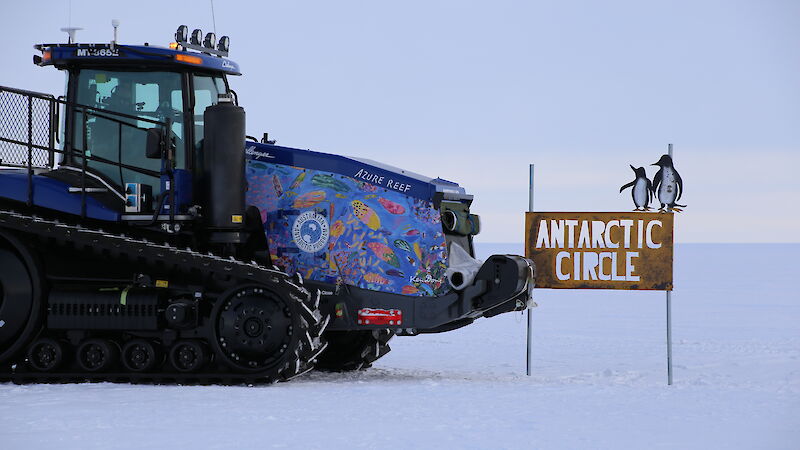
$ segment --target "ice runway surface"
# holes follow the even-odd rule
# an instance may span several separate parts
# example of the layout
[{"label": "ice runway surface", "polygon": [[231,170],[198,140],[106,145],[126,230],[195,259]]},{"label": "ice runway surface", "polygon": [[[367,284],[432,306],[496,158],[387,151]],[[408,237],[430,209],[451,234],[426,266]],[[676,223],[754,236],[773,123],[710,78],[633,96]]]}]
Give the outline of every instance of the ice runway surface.
[{"label": "ice runway surface", "polygon": [[[502,315],[453,332],[392,339],[392,352],[367,371],[347,374],[315,373],[288,383],[257,387],[198,387],[101,384],[18,386],[0,383],[0,449],[61,448],[92,449],[123,448],[576,448],[793,449],[800,447],[800,300],[797,290],[798,269],[795,262],[800,245],[722,244],[683,244],[676,247],[673,304],[674,386],[666,386],[665,307],[664,292],[576,291],[537,290],[534,317],[534,376],[525,377],[525,319],[520,313]],[[483,245],[477,247],[482,258],[491,253],[522,253],[522,245]]]}]

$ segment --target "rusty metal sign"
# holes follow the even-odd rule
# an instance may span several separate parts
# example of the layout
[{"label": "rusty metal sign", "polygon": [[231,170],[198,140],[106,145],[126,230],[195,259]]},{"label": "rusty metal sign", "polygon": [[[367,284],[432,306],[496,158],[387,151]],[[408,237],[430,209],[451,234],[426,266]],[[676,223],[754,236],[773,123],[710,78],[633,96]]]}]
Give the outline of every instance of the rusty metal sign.
[{"label": "rusty metal sign", "polygon": [[527,258],[534,260],[536,267],[536,288],[583,289],[663,290],[670,292],[673,288],[673,229],[674,217],[672,213],[601,212],[527,212],[526,219],[525,251]]}]

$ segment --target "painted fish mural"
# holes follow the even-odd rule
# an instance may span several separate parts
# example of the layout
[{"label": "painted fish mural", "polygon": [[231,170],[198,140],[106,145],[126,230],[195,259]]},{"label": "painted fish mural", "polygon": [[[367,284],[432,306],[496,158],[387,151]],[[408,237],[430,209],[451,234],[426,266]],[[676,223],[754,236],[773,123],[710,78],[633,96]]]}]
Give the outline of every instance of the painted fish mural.
[{"label": "painted fish mural", "polygon": [[318,186],[316,187],[330,188],[338,192],[348,192],[350,189],[345,183],[335,178],[331,175],[317,174],[313,176],[311,181],[313,185]]},{"label": "painted fish mural", "polygon": [[375,284],[386,285],[390,283],[387,279],[376,273],[367,273],[364,277],[365,280],[369,283]]},{"label": "painted fish mural", "polygon": [[373,251],[376,256],[385,262],[395,267],[400,267],[399,261],[395,253],[389,247],[384,244],[377,242],[371,242],[367,244],[369,249]]},{"label": "painted fish mural", "polygon": [[304,171],[303,171],[295,178],[289,188],[290,191],[292,191],[299,187],[300,185],[304,180],[306,176],[306,172]]},{"label": "painted fish mural", "polygon": [[405,295],[413,295],[418,293],[419,291],[420,290],[416,287],[411,285],[404,285],[401,289],[401,293]]},{"label": "painted fish mural", "polygon": [[[248,159],[246,172],[250,188],[247,193],[247,203],[260,209],[273,263],[289,274],[300,273],[306,278],[333,284],[339,282],[367,289],[412,296],[436,296],[448,292],[447,283],[442,282],[447,256],[438,210],[431,203],[339,174]],[[304,251],[294,240],[293,230],[310,229],[325,230],[325,233],[309,233],[311,241],[303,242]],[[318,243],[312,239],[328,239]]]},{"label": "painted fish mural", "polygon": [[372,184],[366,182],[360,181],[358,181],[358,187],[361,191],[370,192],[376,192],[378,189],[378,187]]},{"label": "painted fish mural", "polygon": [[379,197],[378,201],[381,205],[385,209],[392,214],[398,215],[403,214],[406,212],[405,208],[401,205],[397,203],[387,199],[383,197]]},{"label": "painted fish mural", "polygon": [[325,191],[319,190],[306,193],[299,196],[295,199],[292,206],[295,208],[307,208],[315,205],[325,200],[326,199],[326,195]]},{"label": "painted fish mural", "polygon": [[394,242],[394,246],[399,249],[409,252],[413,251],[412,250],[410,244],[404,240],[400,239],[396,239]]},{"label": "painted fish mural", "polygon": [[419,230],[415,229],[411,229],[406,231],[401,235],[405,237],[410,237],[419,235],[420,234]]},{"label": "painted fish mural", "polygon": [[277,196],[279,197],[283,195],[283,188],[279,178],[277,175],[273,175],[272,178],[273,187]]},{"label": "painted fish mural", "polygon": [[345,230],[345,226],[344,224],[341,220],[338,220],[332,225],[330,233],[332,237],[337,237],[341,236],[344,232]]},{"label": "painted fish mural", "polygon": [[371,229],[373,230],[377,230],[381,227],[381,222],[379,217],[374,210],[361,201],[356,200],[351,203],[354,215]]}]

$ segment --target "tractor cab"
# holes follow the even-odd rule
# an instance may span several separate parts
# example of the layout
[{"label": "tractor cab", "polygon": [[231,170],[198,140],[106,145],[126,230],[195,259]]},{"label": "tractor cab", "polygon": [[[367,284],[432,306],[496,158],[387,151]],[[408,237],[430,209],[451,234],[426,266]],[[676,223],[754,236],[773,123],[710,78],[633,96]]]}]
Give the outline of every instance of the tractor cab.
[{"label": "tractor cab", "polygon": [[[129,222],[157,222],[159,214],[169,218],[170,224],[197,218],[197,199],[207,198],[198,194],[213,176],[209,174],[216,159],[204,154],[207,109],[223,102],[234,108],[235,94],[229,88],[227,76],[240,75],[239,65],[228,59],[229,39],[224,35],[217,44],[213,32],[203,38],[201,30],[195,30],[190,37],[186,26],[180,26],[170,46],[134,45],[73,43],[72,34],[67,44],[39,44],[34,47],[42,53],[33,57],[38,66],[53,66],[67,73],[66,94],[56,99],[51,96],[3,88],[1,100],[29,107],[18,116],[31,115],[30,128],[47,136],[48,144],[26,148],[25,141],[36,141],[35,136],[4,143],[16,151],[5,151],[0,166],[27,167],[50,180],[27,180],[34,185],[31,195],[36,195],[36,184],[52,184],[53,179],[69,184],[70,199],[17,199],[95,219]],[[237,152],[230,158],[242,160],[229,169],[243,172],[244,111],[236,107],[241,113],[241,124],[235,123],[234,139],[220,139],[230,144],[214,151]],[[214,128],[224,135],[230,123],[223,121]],[[229,181],[244,183],[243,174]]]}]

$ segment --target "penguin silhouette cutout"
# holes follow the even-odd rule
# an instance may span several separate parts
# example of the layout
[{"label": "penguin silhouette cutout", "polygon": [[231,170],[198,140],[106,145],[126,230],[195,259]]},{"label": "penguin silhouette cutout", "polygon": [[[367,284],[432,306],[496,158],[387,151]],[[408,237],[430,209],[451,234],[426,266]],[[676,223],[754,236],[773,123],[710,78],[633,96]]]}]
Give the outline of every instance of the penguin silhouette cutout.
[{"label": "penguin silhouette cutout", "polygon": [[636,208],[634,211],[645,211],[650,210],[649,204],[653,196],[653,187],[651,182],[647,176],[644,167],[635,168],[634,166],[630,165],[635,174],[635,179],[629,183],[623,185],[620,189],[620,193],[624,190],[630,187],[633,201]]},{"label": "penguin silhouette cutout", "polygon": [[658,162],[651,165],[660,167],[653,180],[652,187],[653,192],[657,197],[661,205],[659,212],[665,212],[665,206],[667,211],[675,211],[679,212],[687,205],[680,205],[676,203],[681,197],[683,190],[682,180],[678,172],[674,167],[672,158],[668,155],[662,155]]}]

